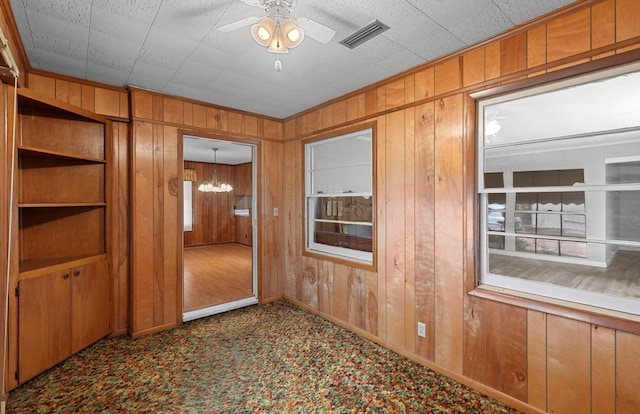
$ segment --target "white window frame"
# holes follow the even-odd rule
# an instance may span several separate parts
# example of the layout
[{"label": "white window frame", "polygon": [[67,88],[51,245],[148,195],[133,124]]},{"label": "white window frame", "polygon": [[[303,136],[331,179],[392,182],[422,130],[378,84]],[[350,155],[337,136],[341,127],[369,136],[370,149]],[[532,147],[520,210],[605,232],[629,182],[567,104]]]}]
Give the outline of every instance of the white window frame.
[{"label": "white window frame", "polygon": [[[304,145],[305,159],[304,163],[305,179],[305,213],[304,217],[305,241],[305,249],[303,253],[309,255],[317,255],[330,260],[345,261],[357,266],[371,269],[375,267],[375,230],[374,226],[375,206],[374,194],[375,156],[375,135],[373,126],[360,126],[355,130],[351,130],[340,135],[317,138],[306,141]],[[314,149],[321,145],[348,141],[349,140],[368,140],[370,147],[369,157],[364,163],[360,160],[353,163],[347,162],[327,168],[336,171],[339,178],[329,184],[325,183],[319,184],[314,180],[315,174],[323,170],[315,168],[314,157]],[[351,248],[319,243],[315,241],[315,225],[320,222],[332,223],[363,232],[371,234],[372,251],[364,251]],[[372,210],[371,220],[360,221],[319,218],[323,199],[326,203],[330,200],[336,200],[340,201],[346,197],[361,198],[367,201],[371,200]],[[358,184],[353,188],[353,180],[348,180],[348,173],[340,173],[340,171],[357,170],[366,174],[358,178]]]},{"label": "white window frame", "polygon": [[193,231],[193,181],[183,181],[183,231]]},{"label": "white window frame", "polygon": [[[579,131],[570,136],[515,139],[511,142],[492,143],[485,137],[485,122],[488,128],[490,124],[485,118],[485,108],[495,104],[533,96],[547,92],[575,86],[622,74],[640,71],[640,63],[631,64],[559,81],[511,93],[479,100],[477,115],[477,161],[479,260],[478,264],[477,281],[479,287],[491,290],[529,297],[529,295],[574,303],[635,315],[640,315],[640,300],[629,297],[614,296],[583,290],[492,273],[489,270],[489,236],[545,238],[536,235],[517,233],[509,223],[509,218],[505,217],[506,227],[504,233],[488,230],[487,216],[489,208],[488,195],[494,193],[505,194],[509,197],[515,197],[517,193],[553,192],[554,193],[579,191],[588,194],[595,192],[605,194],[609,191],[640,191],[640,183],[608,184],[541,187],[512,187],[513,170],[506,173],[504,188],[484,188],[484,174],[495,171],[485,170],[485,151],[500,148],[507,149],[538,142],[553,141],[562,144],[564,139],[569,139],[592,135],[596,132],[621,133],[640,131],[640,124],[633,126],[625,125],[619,130],[585,132]],[[604,237],[593,238],[588,233],[585,238],[558,236],[552,238],[557,239],[609,245],[621,245],[634,250],[640,250],[640,242],[636,240],[615,240]],[[536,255],[535,259],[540,259],[578,264],[584,264],[584,259],[576,258]],[[633,155],[623,158],[606,159],[605,163],[636,161],[638,156]],[[518,252],[501,252],[509,255],[519,257],[533,257],[533,254]],[[597,219],[585,211],[588,221]]]}]

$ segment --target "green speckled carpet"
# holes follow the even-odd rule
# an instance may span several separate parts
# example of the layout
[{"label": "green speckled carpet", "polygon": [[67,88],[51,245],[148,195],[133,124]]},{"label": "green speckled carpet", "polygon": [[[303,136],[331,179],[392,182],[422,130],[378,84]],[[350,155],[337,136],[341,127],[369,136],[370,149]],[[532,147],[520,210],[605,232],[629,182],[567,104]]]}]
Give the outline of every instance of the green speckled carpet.
[{"label": "green speckled carpet", "polygon": [[183,324],[180,328],[133,340],[123,337],[103,340],[11,392],[7,407],[9,413],[251,413],[255,412],[336,413],[356,412],[493,413],[516,412],[495,401],[329,322],[285,302],[247,308]]}]

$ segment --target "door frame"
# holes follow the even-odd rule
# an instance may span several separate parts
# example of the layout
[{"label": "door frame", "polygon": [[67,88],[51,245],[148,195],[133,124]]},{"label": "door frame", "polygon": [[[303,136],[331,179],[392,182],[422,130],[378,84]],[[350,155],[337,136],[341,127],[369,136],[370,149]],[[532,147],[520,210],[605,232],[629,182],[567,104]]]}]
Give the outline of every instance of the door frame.
[{"label": "door frame", "polygon": [[179,308],[182,314],[182,322],[185,322],[252,305],[259,304],[258,261],[258,214],[259,210],[258,165],[260,150],[260,142],[256,140],[217,134],[205,134],[194,131],[182,130],[179,134],[180,138],[179,147],[179,176],[183,177],[184,163],[184,136],[230,142],[251,147],[252,179],[251,185],[252,191],[251,207],[253,212],[251,216],[252,236],[252,297],[241,299],[208,307],[185,312],[183,307],[184,283],[184,240],[183,189],[182,185],[178,185],[178,197],[180,204],[179,208],[180,238],[181,270],[180,268]]}]

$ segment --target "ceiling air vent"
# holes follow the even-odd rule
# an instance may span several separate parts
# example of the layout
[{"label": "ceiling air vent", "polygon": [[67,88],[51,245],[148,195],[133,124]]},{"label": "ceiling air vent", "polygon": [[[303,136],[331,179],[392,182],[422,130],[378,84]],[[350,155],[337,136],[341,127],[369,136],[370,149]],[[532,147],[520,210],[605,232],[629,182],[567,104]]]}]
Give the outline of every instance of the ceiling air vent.
[{"label": "ceiling air vent", "polygon": [[389,29],[389,27],[378,20],[372,22],[353,33],[342,40],[339,43],[351,49],[355,48],[365,42]]}]

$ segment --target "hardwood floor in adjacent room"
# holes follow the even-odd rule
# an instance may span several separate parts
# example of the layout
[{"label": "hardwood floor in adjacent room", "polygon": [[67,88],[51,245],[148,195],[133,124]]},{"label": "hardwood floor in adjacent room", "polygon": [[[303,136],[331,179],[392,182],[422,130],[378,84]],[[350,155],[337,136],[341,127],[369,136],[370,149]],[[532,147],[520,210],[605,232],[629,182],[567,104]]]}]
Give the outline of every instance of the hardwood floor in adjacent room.
[{"label": "hardwood floor in adjacent room", "polygon": [[252,248],[241,244],[232,243],[226,244],[190,247],[184,249],[184,288],[183,311],[191,311],[253,296],[252,289],[253,285],[252,278]]}]

